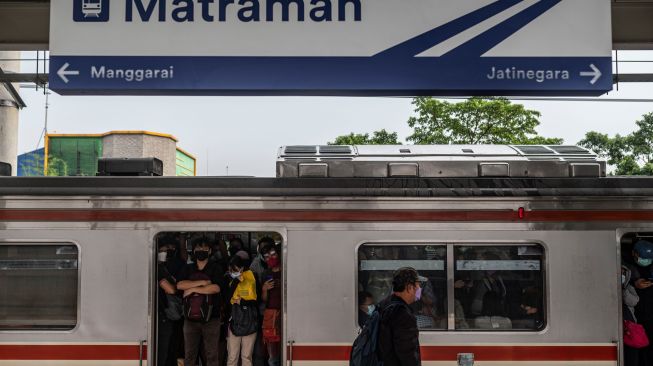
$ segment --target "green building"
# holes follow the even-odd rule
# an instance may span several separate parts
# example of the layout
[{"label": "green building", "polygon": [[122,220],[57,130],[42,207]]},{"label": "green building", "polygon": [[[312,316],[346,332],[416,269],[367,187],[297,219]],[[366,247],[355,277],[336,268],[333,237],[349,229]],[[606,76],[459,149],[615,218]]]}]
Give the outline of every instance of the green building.
[{"label": "green building", "polygon": [[102,134],[46,134],[44,157],[44,175],[53,176],[96,176],[98,158],[127,158],[156,157],[163,162],[164,176],[196,176],[196,160],[194,156],[177,146],[178,139],[171,135],[146,131],[113,131]]}]

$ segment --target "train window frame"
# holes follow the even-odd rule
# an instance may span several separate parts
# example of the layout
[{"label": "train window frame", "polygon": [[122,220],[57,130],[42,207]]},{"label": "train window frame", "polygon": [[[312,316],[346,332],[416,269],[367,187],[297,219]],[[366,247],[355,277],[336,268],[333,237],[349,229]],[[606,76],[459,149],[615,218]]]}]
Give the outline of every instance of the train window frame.
[{"label": "train window frame", "polygon": [[[548,332],[550,326],[549,283],[548,275],[549,271],[548,255],[549,247],[545,242],[538,240],[485,240],[481,241],[473,240],[461,240],[457,241],[445,240],[394,240],[392,241],[361,241],[355,246],[354,253],[355,257],[354,296],[354,329],[360,329],[358,322],[358,304],[360,261],[359,252],[361,248],[367,245],[382,246],[433,245],[446,247],[446,259],[445,264],[447,289],[447,307],[446,312],[448,321],[446,329],[420,329],[419,333],[438,334],[486,334],[499,334],[503,335],[514,334],[543,334]],[[475,246],[482,247],[501,247],[538,246],[542,250],[540,267],[542,291],[542,310],[543,318],[541,327],[537,329],[509,329],[505,330],[461,329],[455,329],[455,299],[454,295],[455,271],[455,248],[460,246],[467,247]]]},{"label": "train window frame", "polygon": [[81,316],[82,310],[81,306],[82,292],[82,270],[83,272],[82,262],[83,252],[82,247],[76,240],[62,239],[0,239],[0,246],[59,246],[66,245],[75,247],[77,251],[77,272],[76,297],[75,302],[76,306],[75,323],[72,328],[67,328],[57,329],[45,327],[37,327],[17,329],[5,328],[0,328],[0,334],[71,334],[77,332],[81,325]]}]

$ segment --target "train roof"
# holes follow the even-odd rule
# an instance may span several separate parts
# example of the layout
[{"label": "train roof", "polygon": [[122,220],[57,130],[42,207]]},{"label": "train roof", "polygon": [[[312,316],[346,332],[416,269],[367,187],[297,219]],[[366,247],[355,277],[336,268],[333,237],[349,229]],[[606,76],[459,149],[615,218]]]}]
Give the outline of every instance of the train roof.
[{"label": "train roof", "polygon": [[653,196],[653,177],[558,178],[333,178],[260,178],[238,177],[0,177],[0,197],[5,196],[214,196],[237,197],[427,197],[506,197],[609,196]]}]

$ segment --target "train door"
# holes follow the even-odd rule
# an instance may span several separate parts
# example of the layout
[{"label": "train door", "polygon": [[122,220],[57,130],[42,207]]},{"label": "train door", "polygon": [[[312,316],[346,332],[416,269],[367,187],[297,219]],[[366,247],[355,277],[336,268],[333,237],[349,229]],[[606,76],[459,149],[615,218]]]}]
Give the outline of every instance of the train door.
[{"label": "train door", "polygon": [[[153,357],[156,365],[173,366],[182,363],[202,366],[242,364],[251,362],[253,366],[280,366],[282,356],[283,294],[282,236],[276,232],[258,231],[169,231],[158,233],[154,239],[154,258],[156,264],[153,274],[154,302],[153,313]],[[250,325],[233,323],[237,310],[242,319],[256,318]],[[213,291],[216,284],[219,292]],[[273,330],[268,329],[271,323]]]},{"label": "train door", "polygon": [[86,224],[38,223],[33,222],[26,225],[19,223],[8,224],[12,229],[0,230],[0,335],[0,354],[3,359],[50,363],[70,364],[80,362],[88,364],[125,363],[135,364],[147,362],[146,352],[148,331],[148,271],[150,256],[147,231],[130,228],[89,228]]},{"label": "train door", "polygon": [[[621,269],[621,293],[622,297],[621,312],[617,318],[622,320],[619,325],[623,325],[622,340],[622,365],[632,366],[653,364],[653,359],[648,347],[639,349],[637,343],[645,338],[653,339],[653,309],[653,270],[651,264],[653,260],[653,230],[649,231],[627,231],[620,237]],[[637,331],[643,331],[648,337],[644,337]]]}]

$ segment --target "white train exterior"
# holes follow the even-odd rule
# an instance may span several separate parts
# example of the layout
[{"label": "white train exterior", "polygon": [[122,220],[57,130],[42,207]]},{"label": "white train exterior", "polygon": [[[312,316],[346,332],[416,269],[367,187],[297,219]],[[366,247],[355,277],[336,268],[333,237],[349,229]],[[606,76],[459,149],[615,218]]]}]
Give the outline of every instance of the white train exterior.
[{"label": "white train exterior", "polygon": [[[453,305],[447,308],[448,320],[444,330],[420,331],[422,359],[425,365],[457,365],[457,354],[473,354],[476,365],[618,365],[621,351],[620,240],[633,233],[653,233],[653,179],[605,177],[605,162],[589,161],[586,155],[578,170],[570,167],[575,158],[558,157],[571,176],[554,178],[507,175],[503,164],[522,166],[509,156],[483,157],[481,153],[459,165],[448,163],[442,166],[461,167],[470,164],[478,175],[447,177],[420,176],[432,170],[437,160],[455,161],[451,154],[431,154],[431,170],[420,168],[425,156],[407,162],[399,158],[378,157],[368,175],[380,174],[379,161],[387,168],[385,176],[330,176],[349,161],[319,157],[319,147],[287,160],[282,147],[278,166],[279,178],[154,178],[154,177],[0,178],[0,245],[71,245],[77,248],[77,313],[72,330],[0,329],[0,365],[139,365],[154,359],[155,238],[161,232],[276,232],[283,238],[284,360],[290,366],[346,366],[350,346],[357,333],[359,248],[364,245],[432,245],[447,248],[446,292],[452,305],[455,259],[452,253],[457,245],[515,246],[535,244],[545,249],[543,262],[545,328],[536,331],[459,331],[455,329]],[[598,177],[574,177],[574,172],[596,172]],[[300,175],[299,163],[308,164],[303,171],[314,178],[287,175]],[[2,292],[3,302],[15,295]]]}]

